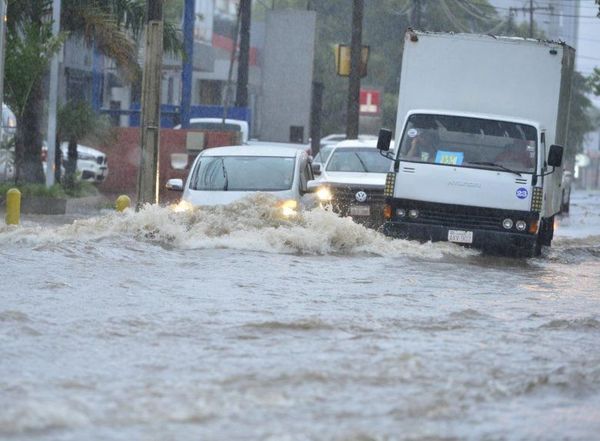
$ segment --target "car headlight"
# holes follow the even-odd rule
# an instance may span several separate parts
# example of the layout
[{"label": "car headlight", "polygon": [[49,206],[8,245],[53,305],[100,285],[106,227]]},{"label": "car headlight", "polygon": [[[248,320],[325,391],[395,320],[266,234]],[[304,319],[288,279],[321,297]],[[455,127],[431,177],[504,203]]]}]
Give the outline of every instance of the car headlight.
[{"label": "car headlight", "polygon": [[291,217],[297,215],[297,211],[298,203],[296,200],[284,200],[286,201],[282,201],[279,205],[282,211],[283,216],[286,217]]},{"label": "car headlight", "polygon": [[317,190],[316,194],[320,201],[327,202],[332,200],[333,196],[331,190],[327,187],[321,187]]}]

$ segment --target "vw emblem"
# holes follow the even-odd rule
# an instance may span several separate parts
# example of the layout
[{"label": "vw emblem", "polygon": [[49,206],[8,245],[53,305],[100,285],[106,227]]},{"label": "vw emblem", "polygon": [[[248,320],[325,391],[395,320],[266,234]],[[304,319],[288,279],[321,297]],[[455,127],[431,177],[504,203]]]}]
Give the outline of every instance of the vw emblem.
[{"label": "vw emblem", "polygon": [[361,202],[361,203],[366,201],[367,200],[367,196],[366,192],[362,191],[358,191],[355,195],[355,197],[356,201]]}]

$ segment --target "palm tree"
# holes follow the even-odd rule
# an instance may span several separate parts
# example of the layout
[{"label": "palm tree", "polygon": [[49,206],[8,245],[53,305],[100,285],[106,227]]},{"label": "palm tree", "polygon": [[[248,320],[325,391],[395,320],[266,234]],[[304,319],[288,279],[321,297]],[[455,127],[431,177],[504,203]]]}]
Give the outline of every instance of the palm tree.
[{"label": "palm tree", "polygon": [[[133,81],[139,77],[138,52],[137,42],[145,24],[145,0],[62,0],[61,19],[61,34],[57,37],[52,36],[50,23],[52,0],[8,0],[7,17],[6,89],[7,101],[15,110],[18,123],[16,140],[17,179],[29,182],[43,182],[43,173],[40,159],[42,143],[42,112],[44,99],[42,86],[51,58],[60,48],[67,36],[81,38],[89,45],[94,45],[99,52],[115,61],[126,79]],[[177,51],[180,46],[179,39],[173,26],[165,25],[165,51]],[[33,56],[23,57],[25,53]],[[37,60],[32,54],[37,54]]]}]

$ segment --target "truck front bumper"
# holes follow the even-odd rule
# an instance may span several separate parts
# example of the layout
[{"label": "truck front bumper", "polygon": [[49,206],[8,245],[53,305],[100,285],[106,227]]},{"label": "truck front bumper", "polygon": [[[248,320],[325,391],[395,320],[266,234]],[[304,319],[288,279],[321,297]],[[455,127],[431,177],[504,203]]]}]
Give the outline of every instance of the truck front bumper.
[{"label": "truck front bumper", "polygon": [[[533,234],[528,234],[477,229],[470,229],[473,233],[473,238],[472,243],[459,243],[463,245],[476,248],[489,252],[512,253],[526,254],[535,247],[536,238]],[[439,225],[421,224],[417,222],[400,222],[388,221],[383,226],[383,231],[385,235],[397,238],[418,240],[423,242],[430,241],[435,242],[444,241],[448,241],[448,236],[449,230],[455,230],[455,228]]]}]

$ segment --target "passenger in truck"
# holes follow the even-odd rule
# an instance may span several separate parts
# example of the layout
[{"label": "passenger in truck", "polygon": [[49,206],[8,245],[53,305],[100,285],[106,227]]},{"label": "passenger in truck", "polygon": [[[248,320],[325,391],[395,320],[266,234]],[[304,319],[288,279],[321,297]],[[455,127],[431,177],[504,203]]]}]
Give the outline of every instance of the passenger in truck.
[{"label": "passenger in truck", "polygon": [[529,150],[527,141],[520,139],[514,139],[512,143],[508,144],[502,152],[495,157],[495,162],[512,168],[516,167],[522,170],[529,170],[533,168],[533,160],[531,152]]}]

